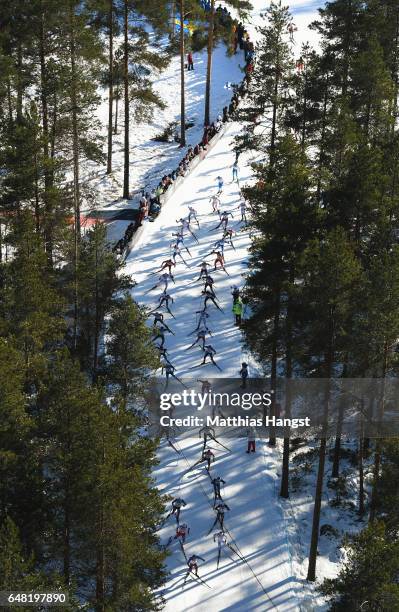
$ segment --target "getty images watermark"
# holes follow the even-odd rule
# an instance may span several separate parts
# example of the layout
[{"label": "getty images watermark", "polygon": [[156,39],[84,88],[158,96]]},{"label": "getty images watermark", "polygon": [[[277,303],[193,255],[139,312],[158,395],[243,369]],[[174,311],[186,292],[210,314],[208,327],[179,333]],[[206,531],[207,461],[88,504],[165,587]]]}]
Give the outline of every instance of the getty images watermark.
[{"label": "getty images watermark", "polygon": [[[310,417],[290,418],[280,417],[276,415],[268,415],[267,410],[271,408],[273,403],[272,397],[274,392],[229,392],[197,391],[193,389],[186,389],[180,392],[161,393],[159,397],[159,406],[161,411],[168,412],[168,414],[161,414],[159,420],[161,427],[200,427],[204,426],[219,427],[289,427],[293,429],[304,427],[310,427],[311,423]],[[174,416],[173,413],[176,408],[184,408],[193,410],[202,414],[191,414],[183,416]],[[247,412],[256,412],[253,416],[247,415],[243,416],[238,414],[233,415],[225,414],[225,410],[240,409]],[[262,409],[262,415],[256,415],[258,409]],[[202,415],[206,410],[207,414]]]},{"label": "getty images watermark", "polygon": [[149,395],[149,417],[151,435],[168,435],[168,429],[176,434],[192,436],[200,428],[206,426],[214,427],[230,437],[242,437],[247,427],[256,427],[259,436],[267,436],[272,432],[277,438],[289,435],[322,437],[341,436],[354,437],[363,436],[373,438],[399,437],[399,379],[289,379],[279,378],[272,384],[270,379],[248,379],[243,389],[241,379],[188,379],[170,382],[166,389],[164,379],[155,380]]}]

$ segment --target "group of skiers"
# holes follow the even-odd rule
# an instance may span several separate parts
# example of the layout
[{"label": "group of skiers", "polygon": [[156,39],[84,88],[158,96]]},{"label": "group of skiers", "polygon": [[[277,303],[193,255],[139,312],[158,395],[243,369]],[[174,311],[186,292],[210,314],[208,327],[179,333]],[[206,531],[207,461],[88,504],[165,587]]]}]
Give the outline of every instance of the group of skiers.
[{"label": "group of skiers", "polygon": [[[226,447],[216,438],[215,431],[212,427],[206,426],[199,431],[199,437],[203,439],[203,445],[201,451],[201,457],[182,474],[186,474],[202,463],[206,463],[206,471],[210,479],[213,490],[213,509],[215,513],[215,518],[208,532],[209,536],[217,526],[218,530],[213,536],[213,542],[217,542],[217,569],[219,568],[219,564],[222,552],[224,553],[233,561],[238,559],[231,556],[230,552],[234,554],[241,560],[244,560],[237,548],[228,541],[228,535],[232,536],[228,531],[225,525],[225,514],[230,511],[230,507],[224,500],[222,496],[221,487],[226,485],[226,481],[219,475],[211,475],[210,471],[211,465],[215,460],[215,455],[211,449],[206,447],[209,440],[221,446],[230,452],[230,450]],[[198,576],[198,567],[199,561],[205,562],[204,557],[194,554],[187,558],[184,547],[187,537],[190,533],[190,528],[186,522],[180,523],[181,512],[187,505],[186,501],[181,497],[177,497],[171,501],[171,507],[169,512],[162,524],[166,522],[170,516],[175,516],[177,524],[175,534],[169,537],[165,547],[170,546],[174,541],[178,541],[185,558],[187,565],[187,571],[184,577],[184,584],[190,575],[204,584],[209,587],[209,585],[202,579]]]},{"label": "group of skiers", "polygon": [[[216,350],[212,345],[207,343],[207,335],[213,335],[208,326],[209,313],[207,307],[211,304],[218,310],[223,312],[218,302],[218,298],[214,289],[215,282],[211,272],[222,271],[228,275],[225,263],[224,251],[227,245],[235,250],[233,239],[235,232],[228,225],[234,213],[226,210],[220,211],[220,197],[222,193],[224,184],[223,178],[219,174],[216,178],[217,184],[217,192],[210,199],[213,213],[218,215],[219,221],[213,230],[221,229],[222,233],[221,237],[213,243],[213,248],[199,265],[199,276],[194,280],[204,282],[201,294],[203,301],[202,308],[195,313],[198,317],[197,326],[190,334],[196,333],[196,338],[186,350],[198,345],[204,353],[201,365],[206,363],[207,359],[220,370],[220,366],[215,361]],[[232,291],[233,299],[233,312],[236,324],[240,325],[243,311],[243,306],[238,287],[234,286]],[[241,221],[246,221],[245,208],[245,200],[242,199],[238,208],[241,210]],[[236,160],[233,166],[233,181],[238,181],[238,165]],[[205,259],[210,256],[214,257],[213,266]]]},{"label": "group of skiers", "polygon": [[[215,358],[217,352],[209,339],[212,335],[209,323],[211,317],[210,306],[215,307],[219,312],[224,312],[219,303],[219,299],[215,290],[215,281],[213,273],[221,271],[229,275],[225,261],[225,247],[235,250],[233,239],[235,232],[229,225],[234,210],[241,210],[241,222],[247,222],[246,214],[247,202],[240,192],[240,204],[232,211],[220,210],[220,198],[223,190],[224,180],[219,174],[216,178],[217,184],[217,191],[210,199],[213,213],[218,216],[218,221],[211,231],[221,230],[222,234],[212,245],[212,249],[199,264],[199,274],[192,282],[203,282],[200,295],[202,303],[200,308],[195,313],[197,317],[196,326],[187,336],[194,335],[193,342],[184,350],[189,350],[198,347],[203,353],[199,366],[204,365],[209,362],[221,371],[220,367]],[[152,340],[160,353],[162,369],[166,376],[166,388],[171,377],[184,384],[177,376],[175,367],[169,359],[166,344],[166,334],[174,334],[165,321],[163,309],[174,318],[171,308],[174,303],[174,299],[170,292],[170,288],[175,282],[174,274],[177,264],[182,263],[188,268],[187,258],[191,258],[191,251],[187,244],[187,238],[199,243],[196,233],[200,228],[200,224],[197,211],[193,206],[188,205],[188,215],[177,220],[177,229],[172,233],[171,250],[169,256],[161,262],[160,266],[155,273],[159,275],[158,280],[147,292],[161,289],[157,304],[150,313],[154,318]],[[232,310],[236,325],[241,325],[243,312],[243,304],[239,289],[235,284],[232,288]],[[242,364],[240,372],[244,389],[248,374],[246,364]],[[236,158],[232,168],[233,181],[238,183],[238,163]],[[212,256],[211,262],[206,260]]]}]

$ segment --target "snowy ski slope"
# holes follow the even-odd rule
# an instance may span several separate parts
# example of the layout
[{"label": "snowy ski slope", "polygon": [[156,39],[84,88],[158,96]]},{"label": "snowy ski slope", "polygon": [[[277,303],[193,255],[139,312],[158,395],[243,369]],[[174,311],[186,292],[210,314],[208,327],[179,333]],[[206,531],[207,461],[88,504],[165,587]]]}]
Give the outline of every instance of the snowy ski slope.
[{"label": "snowy ski slope", "polygon": [[[246,440],[220,440],[229,446],[231,453],[214,443],[210,445],[216,455],[216,461],[211,470],[212,475],[219,475],[227,482],[222,495],[231,509],[225,519],[229,540],[245,561],[232,554],[232,558],[222,555],[220,566],[216,570],[217,546],[208,532],[214,520],[212,486],[204,466],[183,475],[184,471],[200,457],[202,445],[198,437],[178,441],[179,455],[164,441],[159,452],[160,464],[155,473],[161,491],[175,497],[183,497],[187,503],[180,520],[188,523],[191,530],[185,545],[186,555],[198,554],[207,560],[200,564],[199,575],[208,583],[208,587],[189,578],[183,586],[186,564],[182,551],[177,543],[171,545],[168,565],[171,575],[163,592],[167,612],[197,611],[228,612],[277,610],[281,612],[299,610],[303,583],[293,575],[290,549],[287,538],[287,527],[278,497],[279,459],[276,452],[268,447],[265,441],[258,441],[256,454],[246,455]],[[201,228],[192,227],[198,238],[198,244],[191,236],[186,241],[192,257],[184,254],[188,267],[178,259],[174,270],[175,282],[168,288],[175,301],[171,306],[175,319],[166,314],[166,321],[176,335],[167,334],[165,346],[178,376],[188,378],[237,377],[242,361],[251,363],[250,356],[242,354],[239,330],[234,326],[230,288],[234,283],[242,287],[250,238],[240,222],[238,185],[232,182],[232,166],[234,159],[232,140],[241,128],[238,123],[230,123],[222,137],[205,159],[176,192],[153,223],[148,223],[140,239],[128,258],[126,270],[138,282],[132,293],[137,302],[155,308],[161,289],[148,292],[159,276],[155,273],[162,261],[169,258],[173,232],[177,229],[177,220],[188,215],[188,205],[196,207]],[[235,214],[228,224],[237,232],[234,238],[235,251],[227,245],[225,252],[226,266],[229,276],[221,271],[211,272],[215,282],[214,289],[224,312],[219,312],[212,304],[207,308],[211,315],[208,324],[213,334],[210,342],[217,351],[215,358],[222,369],[222,374],[212,365],[199,366],[203,352],[197,347],[185,351],[196,336],[187,336],[196,326],[196,311],[200,309],[202,283],[192,281],[199,275],[199,265],[223,232],[214,229],[219,221],[217,214],[213,213],[209,199],[217,190],[217,175],[225,179],[220,208]],[[304,31],[305,26],[314,19],[320,2],[292,2],[291,7],[298,30],[297,41],[312,40],[313,33]],[[251,180],[250,158],[239,158],[239,178],[242,185]],[[175,531],[175,519],[171,516],[162,528],[161,539],[164,544]],[[259,13],[265,9],[265,1],[254,0],[253,28],[258,21]],[[206,261],[213,261],[213,256],[208,256]]]},{"label": "snowy ski slope", "polygon": [[[214,443],[216,462],[212,470],[226,481],[224,498],[232,509],[226,518],[226,525],[248,563],[224,559],[216,572],[216,547],[212,535],[207,535],[215,516],[212,506],[212,485],[203,467],[179,479],[183,471],[198,459],[202,451],[199,438],[180,441],[183,454],[178,456],[166,443],[160,450],[160,466],[155,473],[161,490],[173,496],[182,496],[189,505],[182,511],[182,519],[192,528],[185,547],[187,555],[198,554],[207,560],[200,574],[213,590],[189,580],[182,590],[186,562],[178,545],[174,543],[169,563],[171,577],[164,594],[168,602],[166,611],[203,610],[273,610],[297,610],[291,567],[282,514],[275,491],[276,474],[274,454],[263,441],[258,442],[258,454],[248,456],[245,452],[245,440],[228,440],[231,454]],[[176,284],[170,286],[170,293],[176,299],[171,308],[176,320],[167,315],[167,323],[176,335],[168,335],[166,343],[171,361],[176,367],[178,376],[211,378],[222,374],[212,365],[195,368],[203,357],[199,347],[184,351],[192,341],[186,335],[196,327],[195,310],[199,309],[201,284],[191,282],[199,273],[198,265],[212,249],[212,244],[221,234],[220,230],[212,231],[218,222],[217,214],[211,212],[209,197],[217,191],[216,175],[224,176],[225,184],[221,198],[222,208],[233,212],[232,227],[239,232],[234,240],[235,251],[227,246],[225,253],[228,276],[222,271],[214,273],[215,289],[224,313],[219,312],[211,305],[208,309],[211,314],[209,326],[213,333],[212,344],[217,350],[216,360],[223,369],[222,376],[237,377],[241,362],[240,331],[234,326],[231,305],[230,285],[242,284],[249,241],[248,232],[240,232],[239,211],[234,211],[238,204],[238,187],[232,180],[231,167],[235,159],[230,144],[240,126],[233,122],[209,155],[190,176],[188,183],[179,189],[154,223],[149,224],[127,263],[127,271],[138,283],[133,292],[135,299],[154,308],[159,290],[145,294],[155,283],[157,276],[152,273],[169,254],[169,244],[176,227],[176,220],[188,213],[187,204],[196,206],[199,214],[200,230],[195,230],[199,243],[190,237],[188,244],[192,257],[187,257],[188,268],[182,263],[177,264],[175,274]],[[170,518],[161,532],[162,542],[174,534],[175,520]],[[242,183],[250,179],[250,169],[240,157],[240,179]]]}]

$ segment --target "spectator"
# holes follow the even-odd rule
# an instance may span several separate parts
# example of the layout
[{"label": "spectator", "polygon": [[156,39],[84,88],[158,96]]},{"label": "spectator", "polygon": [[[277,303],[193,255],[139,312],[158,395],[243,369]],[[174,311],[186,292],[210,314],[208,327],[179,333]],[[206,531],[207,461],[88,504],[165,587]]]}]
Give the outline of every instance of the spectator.
[{"label": "spectator", "polygon": [[242,301],[240,297],[239,297],[233,302],[233,306],[232,310],[235,317],[235,325],[240,326],[242,321],[243,305]]},{"label": "spectator", "polygon": [[247,449],[246,453],[255,452],[256,450],[256,432],[254,428],[250,426],[247,431],[247,438],[248,442]]},{"label": "spectator", "polygon": [[188,71],[193,70],[194,70],[193,56],[191,51],[190,51],[187,56],[187,67]]}]

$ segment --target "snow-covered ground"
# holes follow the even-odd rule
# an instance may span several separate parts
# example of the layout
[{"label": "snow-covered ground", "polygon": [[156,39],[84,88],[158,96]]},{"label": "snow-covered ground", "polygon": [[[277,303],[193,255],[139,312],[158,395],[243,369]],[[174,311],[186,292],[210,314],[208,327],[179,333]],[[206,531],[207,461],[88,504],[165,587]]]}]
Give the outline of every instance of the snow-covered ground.
[{"label": "snow-covered ground", "polygon": [[[223,497],[232,510],[225,516],[229,540],[244,559],[223,557],[218,570],[216,566],[217,548],[208,532],[214,519],[211,482],[203,467],[183,475],[184,470],[198,459],[201,453],[201,444],[198,437],[178,441],[179,455],[164,441],[159,452],[160,464],[155,473],[160,489],[173,497],[183,497],[188,504],[181,517],[192,528],[185,547],[187,556],[194,553],[205,558],[199,572],[210,588],[191,579],[183,585],[186,563],[178,544],[172,545],[168,566],[171,574],[163,593],[167,612],[192,610],[213,612],[259,610],[325,610],[325,604],[305,580],[313,504],[314,474],[309,476],[309,484],[287,501],[280,501],[278,494],[281,465],[280,448],[271,449],[264,440],[258,441],[256,455],[245,454],[245,440],[222,440],[230,447],[231,453],[212,443],[217,459],[211,470],[226,481]],[[240,330],[234,326],[230,288],[234,283],[242,287],[250,241],[248,233],[240,222],[238,185],[232,182],[233,139],[240,129],[240,124],[230,123],[219,141],[167,203],[156,221],[148,224],[127,260],[127,270],[137,282],[132,294],[139,303],[155,308],[160,290],[149,291],[158,278],[155,272],[170,255],[170,244],[177,227],[176,220],[188,215],[188,204],[198,210],[200,228],[193,227],[198,239],[188,237],[187,243],[191,256],[184,254],[188,265],[178,261],[175,271],[175,283],[168,288],[175,301],[171,306],[175,319],[166,314],[168,324],[176,335],[167,335],[166,345],[169,357],[180,377],[237,377],[242,360],[250,363],[250,375],[254,375],[255,367],[249,355],[242,353]],[[196,312],[201,306],[201,283],[195,281],[201,260],[214,261],[210,253],[216,240],[221,237],[221,230],[214,229],[218,222],[218,215],[212,212],[209,199],[216,191],[218,174],[224,178],[221,209],[235,214],[229,225],[235,230],[234,249],[227,247],[225,253],[228,276],[222,271],[214,272],[215,290],[223,313],[211,305],[207,308],[211,315],[208,325],[213,333],[211,343],[217,351],[215,359],[222,369],[221,373],[212,365],[200,366],[202,351],[196,347],[185,351],[194,338],[188,334],[196,327]],[[315,34],[305,27],[317,17],[318,1],[292,1],[290,5],[296,27],[296,46],[308,41],[316,45]],[[341,557],[337,544],[321,539],[318,567],[320,577],[336,575]],[[215,68],[224,81],[236,81],[236,58],[226,60],[222,55],[221,66]],[[357,528],[348,521],[345,512],[336,511],[333,518],[325,502],[322,513],[336,526],[340,522],[340,532]],[[250,157],[240,156],[240,184],[251,181]],[[260,0],[253,0],[252,34],[266,3]],[[160,532],[163,543],[174,533],[175,521],[170,517]],[[161,145],[166,152],[175,145]],[[214,113],[220,111],[214,98]]]}]

